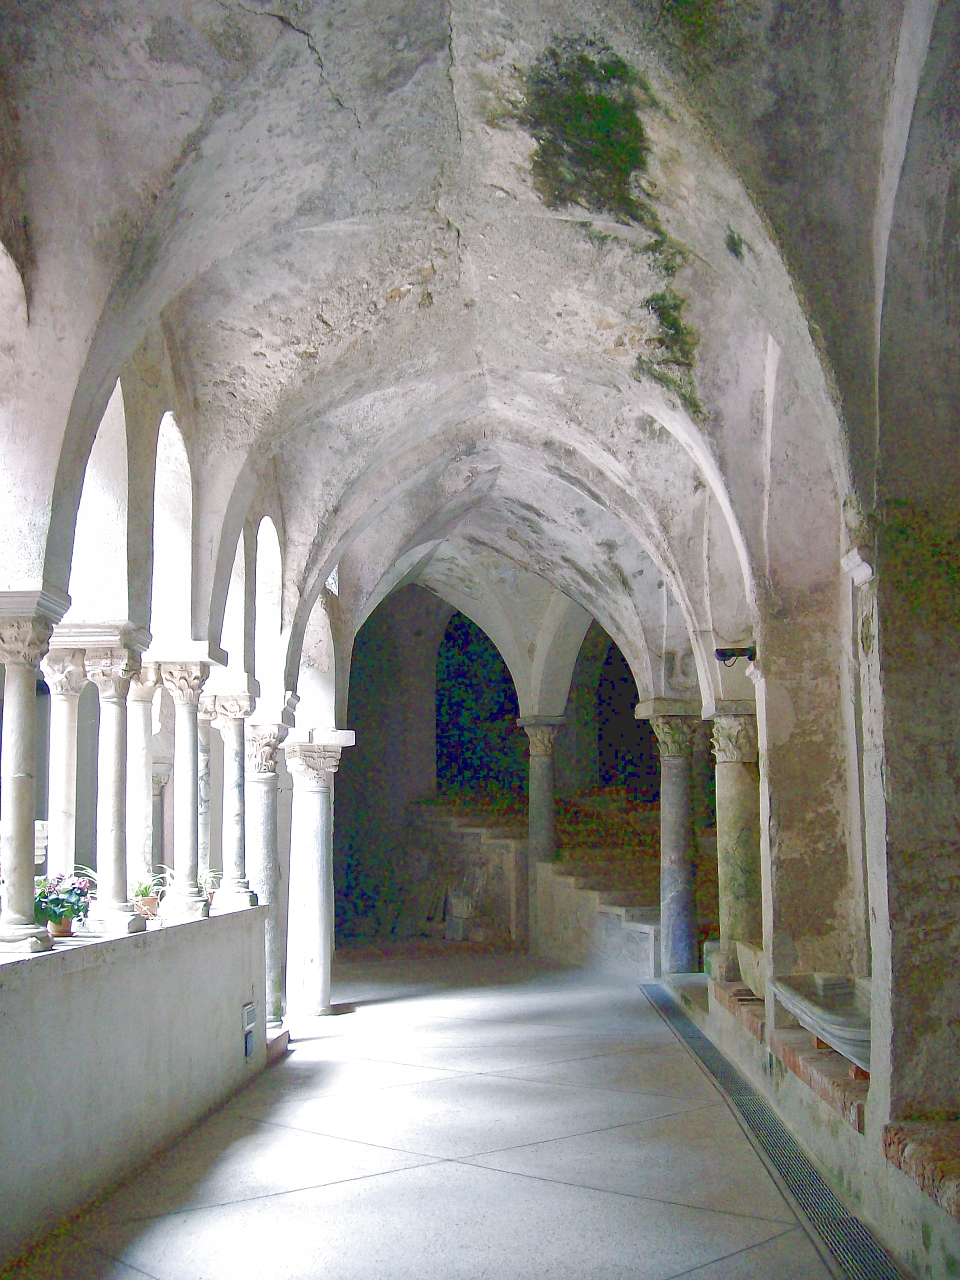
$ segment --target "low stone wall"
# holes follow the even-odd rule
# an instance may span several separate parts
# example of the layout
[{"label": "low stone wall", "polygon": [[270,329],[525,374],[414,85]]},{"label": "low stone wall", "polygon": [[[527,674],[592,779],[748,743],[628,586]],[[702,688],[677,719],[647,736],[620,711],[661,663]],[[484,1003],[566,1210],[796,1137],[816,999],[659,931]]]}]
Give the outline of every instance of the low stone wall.
[{"label": "low stone wall", "polygon": [[537,925],[535,953],[543,958],[564,964],[593,966],[637,982],[656,980],[660,973],[659,914],[655,909],[619,906],[604,900],[608,895],[579,885],[577,878],[564,873],[560,864],[542,862],[537,865]]},{"label": "low stone wall", "polygon": [[[256,909],[0,963],[0,1194],[0,1263],[17,1254],[36,1237],[164,1147],[251,1079],[265,1065],[264,907]],[[256,1013],[251,1056],[246,1057],[241,1009],[252,1001]]]}]

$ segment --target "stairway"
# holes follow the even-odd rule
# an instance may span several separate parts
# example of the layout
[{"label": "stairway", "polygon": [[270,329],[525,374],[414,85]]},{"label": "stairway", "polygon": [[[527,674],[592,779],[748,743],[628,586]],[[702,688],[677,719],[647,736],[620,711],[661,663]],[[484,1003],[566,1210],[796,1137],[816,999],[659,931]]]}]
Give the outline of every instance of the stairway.
[{"label": "stairway", "polygon": [[[659,806],[607,796],[588,796],[557,802],[557,858],[537,866],[536,954],[562,964],[589,965],[639,981],[654,980],[660,972],[659,911]],[[412,805],[416,827],[443,851],[451,880],[482,881],[479,912],[492,918],[494,934],[516,943],[518,935],[517,886],[526,858],[526,816],[431,801]],[[711,931],[715,914],[715,833],[698,832],[698,902],[703,936]]]}]

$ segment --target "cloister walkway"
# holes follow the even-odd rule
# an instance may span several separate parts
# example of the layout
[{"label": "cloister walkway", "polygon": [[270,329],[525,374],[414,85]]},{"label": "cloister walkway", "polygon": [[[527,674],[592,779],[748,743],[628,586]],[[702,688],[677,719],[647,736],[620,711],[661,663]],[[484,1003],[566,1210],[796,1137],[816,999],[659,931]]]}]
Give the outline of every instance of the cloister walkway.
[{"label": "cloister walkway", "polygon": [[337,969],[336,1000],[356,1006],[349,1014],[300,1024],[288,1056],[31,1261],[31,1277],[181,1280],[536,1280],[693,1277],[703,1280],[825,1280],[831,1273],[716,1087],[639,990],[580,972],[551,970],[519,956],[462,957],[341,964]]}]

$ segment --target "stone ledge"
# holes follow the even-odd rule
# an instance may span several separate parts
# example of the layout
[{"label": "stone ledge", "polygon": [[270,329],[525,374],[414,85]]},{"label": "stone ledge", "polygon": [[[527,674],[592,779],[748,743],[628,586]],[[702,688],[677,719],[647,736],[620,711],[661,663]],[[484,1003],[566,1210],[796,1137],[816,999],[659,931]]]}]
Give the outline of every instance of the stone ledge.
[{"label": "stone ledge", "polygon": [[770,1032],[770,1050],[783,1065],[812,1089],[814,1093],[858,1132],[863,1134],[865,1105],[869,1087],[869,1078],[852,1078],[850,1072],[854,1064],[829,1047],[819,1047],[815,1036],[802,1029],[788,1029]]},{"label": "stone ledge", "polygon": [[960,1221],[960,1121],[911,1121],[886,1124],[883,1133],[883,1146],[886,1159],[914,1180],[923,1192],[933,1199],[956,1220]]},{"label": "stone ledge", "polygon": [[713,999],[739,1022],[758,1041],[763,1042],[765,1027],[765,1001],[756,996],[751,989],[741,982],[727,982],[711,979],[709,989]]}]

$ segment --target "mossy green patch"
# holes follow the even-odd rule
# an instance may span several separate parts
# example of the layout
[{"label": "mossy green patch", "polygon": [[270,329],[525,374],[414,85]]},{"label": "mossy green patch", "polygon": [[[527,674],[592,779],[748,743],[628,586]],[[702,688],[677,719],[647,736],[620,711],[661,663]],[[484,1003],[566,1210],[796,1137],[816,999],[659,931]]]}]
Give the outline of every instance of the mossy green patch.
[{"label": "mossy green patch", "polygon": [[551,208],[574,203],[595,212],[609,212],[626,220],[644,222],[646,212],[637,196],[634,177],[646,169],[650,148],[645,129],[637,111],[638,104],[654,100],[645,79],[612,51],[596,42],[566,42],[548,48],[527,72],[521,121],[538,142],[532,165],[535,189]]},{"label": "mossy green patch", "polygon": [[639,375],[651,376],[667,389],[677,395],[694,417],[702,417],[703,411],[696,393],[693,377],[694,353],[699,340],[696,331],[684,321],[683,316],[686,300],[672,288],[668,288],[646,299],[646,305],[659,322],[660,334],[659,354],[655,356],[637,356],[637,371]]},{"label": "mossy green patch", "polygon": [[[523,105],[516,117],[537,141],[532,166],[534,188],[551,209],[573,204],[595,213],[611,214],[624,223],[637,223],[651,233],[651,240],[640,250],[651,255],[661,275],[669,281],[690,258],[687,248],[669,236],[649,198],[651,187],[643,184],[652,148],[638,109],[659,106],[644,76],[598,40],[566,41],[548,47],[525,74]],[[659,324],[659,354],[638,356],[636,376],[650,376],[679,398],[690,413],[700,418],[703,414],[694,383],[694,353],[699,336],[681,317],[686,301],[671,285],[643,300]],[[596,249],[603,251],[615,235],[582,221],[579,225]],[[742,255],[743,240],[736,236],[737,251]]]},{"label": "mossy green patch", "polygon": [[749,247],[744,239],[730,227],[728,225],[725,240],[725,245],[729,252],[739,261],[743,261],[745,248]]},{"label": "mossy green patch", "polygon": [[956,633],[960,628],[960,509],[954,508],[938,512],[925,509],[905,500],[892,500],[885,504],[879,532],[879,556],[882,575],[895,587],[903,607],[901,616],[908,630],[920,630],[935,634]]}]

